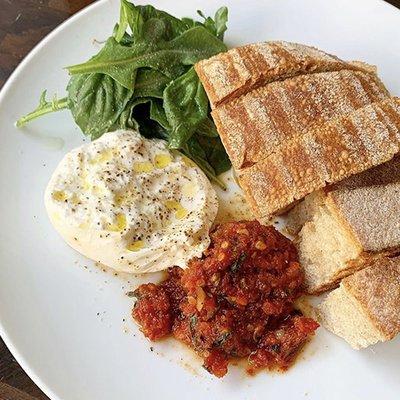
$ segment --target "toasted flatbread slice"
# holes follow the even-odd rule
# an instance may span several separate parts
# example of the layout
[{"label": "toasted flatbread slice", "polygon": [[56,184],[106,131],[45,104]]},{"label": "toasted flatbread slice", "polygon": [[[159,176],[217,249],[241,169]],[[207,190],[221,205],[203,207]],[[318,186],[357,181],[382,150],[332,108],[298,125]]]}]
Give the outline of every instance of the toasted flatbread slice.
[{"label": "toasted flatbread slice", "polygon": [[251,44],[235,48],[202,61],[195,65],[195,69],[201,80],[213,108],[219,105],[248,92],[253,89],[271,82],[302,74],[306,74],[318,72],[337,71],[345,69],[372,71],[368,65],[361,63],[349,63],[341,60],[337,57],[312,47],[301,44],[278,41]]},{"label": "toasted flatbread slice", "polygon": [[304,269],[306,288],[309,293],[319,293],[331,288],[336,287],[342,278],[365,266],[366,261],[386,255],[396,254],[400,249],[400,157],[396,156],[391,161],[357,175],[353,176],[326,190],[322,190],[312,193],[290,211],[286,220],[290,233],[295,234],[299,232],[296,242],[300,261]]},{"label": "toasted flatbread slice", "polygon": [[261,219],[281,212],[294,202],[314,191],[385,162],[391,159],[400,149],[400,99],[394,98],[389,99],[363,107],[350,114],[346,114],[330,122],[315,130],[309,131],[277,147],[274,153],[251,167],[240,170],[239,180],[244,190],[246,197],[256,216]]},{"label": "toasted flatbread slice", "polygon": [[346,340],[355,349],[365,348],[376,343],[391,340],[400,332],[400,258],[386,259],[376,260],[368,267],[343,280],[339,288],[330,293],[318,309],[318,318],[322,325],[332,332]]},{"label": "toasted flatbread slice", "polygon": [[363,173],[349,178],[332,187],[326,197],[342,220],[346,222],[365,252],[380,252],[400,248],[400,157],[396,156],[393,160]]},{"label": "toasted flatbread slice", "polygon": [[352,112],[371,103],[380,101],[389,97],[389,93],[377,76],[366,72],[347,70],[332,72],[317,73],[289,78],[283,81],[277,81],[252,91],[230,102],[217,107],[212,113],[213,118],[225,147],[235,168],[238,169],[250,166],[262,160],[275,151],[276,147],[309,130],[317,127],[338,116]]}]

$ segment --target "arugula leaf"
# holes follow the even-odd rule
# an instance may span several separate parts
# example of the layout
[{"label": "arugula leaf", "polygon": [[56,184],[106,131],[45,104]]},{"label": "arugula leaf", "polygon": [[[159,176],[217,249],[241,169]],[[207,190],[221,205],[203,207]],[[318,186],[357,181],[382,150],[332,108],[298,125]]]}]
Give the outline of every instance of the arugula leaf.
[{"label": "arugula leaf", "polygon": [[[126,0],[121,0],[120,19],[117,29],[113,36],[117,42],[120,42],[127,33],[127,28],[130,28],[132,35],[133,42],[143,39],[155,41],[156,38],[162,39],[168,41],[182,34],[188,28],[182,21],[163,11],[155,9],[152,5],[142,6],[136,6]],[[157,34],[155,36],[153,30],[156,30]]]},{"label": "arugula leaf", "polygon": [[165,20],[161,19],[152,18],[144,23],[142,36],[146,41],[155,43],[160,42],[164,42],[168,41],[170,36],[169,27]]},{"label": "arugula leaf", "polygon": [[225,33],[227,29],[228,13],[228,8],[226,7],[222,7],[216,12],[215,16],[214,21],[215,19],[216,33],[217,37],[221,40],[223,40],[224,36]]},{"label": "arugula leaf", "polygon": [[119,40],[116,39],[119,34],[118,32],[120,28],[120,26],[117,22],[114,27],[112,37],[114,37],[121,45],[125,46],[129,46],[133,45],[134,41],[133,37],[129,35],[129,34],[125,32],[120,38],[119,36]]},{"label": "arugula leaf", "polygon": [[157,122],[168,132],[171,130],[162,101],[155,99],[151,102],[150,111],[150,118],[155,121]]},{"label": "arugula leaf", "polygon": [[[214,19],[207,17],[199,9],[197,12],[204,20],[204,24],[191,18],[182,18],[181,20],[163,11],[155,9],[152,5],[142,6],[136,6],[126,0],[121,0],[120,22],[117,25],[113,35],[117,42],[124,44],[127,42],[133,42],[139,39],[152,40],[151,36],[147,36],[143,31],[146,25],[149,20],[156,20],[162,22],[164,26],[164,33],[163,31],[164,40],[169,41],[179,36],[188,29],[198,26],[202,26],[219,39],[223,40],[224,33],[227,29],[228,10],[227,7],[221,7],[215,14]],[[132,38],[127,32],[128,25],[132,33]]]},{"label": "arugula leaf", "polygon": [[30,121],[34,119],[38,118],[46,114],[62,110],[68,108],[68,104],[69,102],[68,98],[57,99],[55,96],[51,102],[46,100],[46,95],[47,91],[45,89],[41,94],[38,107],[33,111],[25,116],[21,117],[16,123],[16,127],[22,127]]},{"label": "arugula leaf", "polygon": [[199,135],[209,137],[219,137],[219,135],[216,128],[214,122],[209,118],[211,117],[208,117],[205,119],[197,126],[196,131]]},{"label": "arugula leaf", "polygon": [[110,131],[121,129],[131,129],[139,131],[140,127],[139,123],[133,116],[133,112],[135,107],[141,104],[149,103],[149,98],[132,98],[127,104],[124,110],[120,115],[116,122],[109,128],[109,132]]},{"label": "arugula leaf", "polygon": [[111,128],[111,130],[122,129],[133,129],[137,130],[146,137],[156,137],[168,140],[168,131],[171,129],[166,118],[164,109],[161,100],[148,97],[141,97],[139,98],[132,98],[119,118]]},{"label": "arugula leaf", "polygon": [[181,151],[188,157],[196,163],[203,171],[210,180],[218,184],[220,187],[225,188],[225,184],[218,177],[215,170],[208,160],[207,153],[204,149],[200,144],[196,135],[193,135],[182,147]]},{"label": "arugula leaf", "polygon": [[158,138],[168,140],[168,128],[164,128],[160,122],[163,122],[163,118],[162,114],[158,114],[156,108],[155,104],[161,100],[156,99],[149,98],[143,99],[142,104],[139,104],[133,111],[133,116],[139,123],[139,132],[144,136],[148,138]]},{"label": "arugula leaf", "polygon": [[94,139],[99,137],[113,126],[124,110],[133,94],[133,91],[125,88],[107,75],[99,74],[87,74],[75,76],[71,79],[67,88],[69,100],[69,107],[76,122],[84,133]]},{"label": "arugula leaf", "polygon": [[167,28],[168,35],[166,36],[166,40],[170,40],[175,38],[179,36],[188,29],[187,25],[181,20],[175,17],[164,11],[157,9],[150,5],[143,6],[135,6],[145,22],[151,19],[156,19],[163,20]]},{"label": "arugula leaf", "polygon": [[122,62],[125,60],[143,56],[149,46],[147,43],[142,42],[133,46],[122,46],[111,36],[106,42],[104,46],[98,54],[91,58],[88,62],[72,67],[67,68],[72,75],[82,74],[97,73],[106,74],[128,89],[133,89],[134,87],[137,67],[132,67]]},{"label": "arugula leaf", "polygon": [[118,28],[115,33],[114,37],[117,42],[121,42],[125,35],[128,27],[129,26],[132,32],[132,37],[135,38],[141,37],[142,28],[143,24],[143,20],[141,15],[137,8],[131,3],[126,0],[121,0],[120,17]]},{"label": "arugula leaf", "polygon": [[196,135],[197,139],[200,145],[204,150],[207,155],[207,159],[208,163],[212,166],[216,174],[216,176],[230,169],[231,163],[219,136],[217,137],[206,137],[203,135]]},{"label": "arugula leaf", "polygon": [[18,127],[45,114],[68,108],[84,134],[96,139],[108,131],[122,128],[139,130],[142,135],[150,138],[155,137],[167,140],[171,149],[179,149],[200,166],[209,178],[223,186],[216,176],[230,167],[230,163],[215,126],[209,114],[209,102],[193,67],[196,62],[227,50],[222,40],[226,27],[228,12],[226,7],[221,7],[213,18],[207,17],[200,11],[203,21],[196,21],[190,18],[179,19],[150,5],[137,6],[127,0],[121,0],[120,20],[115,26],[112,34],[98,54],[86,62],[67,68],[72,76],[67,88],[68,96],[59,100],[55,98],[48,102],[43,92],[38,108],[16,122]]},{"label": "arugula leaf", "polygon": [[225,31],[227,30],[228,11],[227,7],[222,7],[216,11],[214,19],[205,16],[202,11],[198,10],[197,12],[204,20],[203,26],[207,29],[214,35],[221,40],[223,40]]},{"label": "arugula leaf", "polygon": [[138,72],[135,83],[134,92],[134,97],[148,97],[163,98],[163,92],[166,87],[172,80],[162,73],[156,70],[148,69],[140,69]]},{"label": "arugula leaf", "polygon": [[169,42],[162,42],[157,44],[150,44],[147,42],[141,42],[129,47],[120,45],[113,37],[109,38],[101,51],[94,57],[85,63],[72,66],[67,68],[71,75],[86,73],[101,73],[108,74],[122,85],[129,89],[134,88],[134,74],[138,68],[145,67],[157,70],[172,78],[177,78],[176,67],[183,65],[192,65],[205,58],[208,58],[222,51],[226,51],[226,46],[222,42],[203,27],[194,27],[184,32],[183,34]]},{"label": "arugula leaf", "polygon": [[223,40],[224,34],[227,29],[228,11],[227,7],[221,7],[216,13],[214,19],[210,17],[206,17],[201,10],[197,10],[198,15],[199,15],[204,19],[204,23],[195,20],[191,18],[182,18],[182,22],[186,24],[189,29],[195,26],[204,26],[208,30],[215,36],[222,40]]},{"label": "arugula leaf", "polygon": [[163,101],[164,99],[164,107],[167,119],[172,129],[170,133],[169,142],[169,147],[173,149],[180,149],[184,143],[188,140],[195,130],[198,125],[207,117],[208,111],[208,100],[203,87],[193,67],[189,71],[168,85],[164,92]]}]

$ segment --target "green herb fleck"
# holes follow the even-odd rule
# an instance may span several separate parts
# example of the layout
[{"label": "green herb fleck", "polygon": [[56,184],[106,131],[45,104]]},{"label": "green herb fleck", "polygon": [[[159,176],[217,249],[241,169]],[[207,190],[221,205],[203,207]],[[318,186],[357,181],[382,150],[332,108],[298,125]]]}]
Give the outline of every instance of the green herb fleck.
[{"label": "green herb fleck", "polygon": [[193,333],[195,328],[198,322],[198,318],[197,316],[193,314],[190,318],[189,322],[190,326],[190,330],[193,335]]},{"label": "green herb fleck", "polygon": [[231,337],[231,333],[229,332],[225,332],[222,334],[214,341],[213,346],[216,347],[220,347],[224,345],[227,340]]},{"label": "green herb fleck", "polygon": [[243,253],[238,257],[238,259],[233,262],[230,268],[230,271],[233,273],[235,273],[239,270],[246,258],[246,254],[244,253]]}]

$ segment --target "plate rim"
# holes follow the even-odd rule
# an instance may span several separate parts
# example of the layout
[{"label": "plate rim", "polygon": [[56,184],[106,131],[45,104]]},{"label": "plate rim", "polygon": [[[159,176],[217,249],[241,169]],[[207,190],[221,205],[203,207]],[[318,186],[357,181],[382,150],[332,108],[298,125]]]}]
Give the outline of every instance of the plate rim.
[{"label": "plate rim", "polygon": [[[88,5],[68,18],[50,32],[38,43],[31,50],[21,61],[8,78],[0,91],[0,107],[8,93],[12,88],[15,81],[20,73],[38,52],[43,48],[60,32],[80,18],[91,12],[95,9],[103,6],[110,1],[108,0],[98,0],[93,3]],[[0,336],[6,346],[20,366],[29,377],[50,400],[66,400],[59,397],[51,388],[49,383],[45,383],[40,376],[29,364],[29,361],[24,358],[12,339],[7,332],[7,330],[3,324],[1,314],[0,315]]]},{"label": "plate rim", "polygon": [[[36,44],[20,62],[11,74],[7,79],[0,91],[0,106],[2,104],[17,78],[20,73],[32,59],[39,52],[56,36],[70,25],[74,23],[81,18],[98,8],[105,6],[111,0],[98,0],[86,6],[82,9],[68,18],[50,32]],[[66,400],[59,397],[51,388],[51,384],[44,382],[38,373],[29,365],[29,361],[22,356],[18,348],[15,344],[4,325],[0,313],[0,336],[10,352],[24,371],[47,397],[52,400]],[[400,12],[399,8],[385,0],[374,0],[382,5],[380,6],[391,8],[393,12]],[[152,0],[148,0],[148,4],[152,4]]]}]

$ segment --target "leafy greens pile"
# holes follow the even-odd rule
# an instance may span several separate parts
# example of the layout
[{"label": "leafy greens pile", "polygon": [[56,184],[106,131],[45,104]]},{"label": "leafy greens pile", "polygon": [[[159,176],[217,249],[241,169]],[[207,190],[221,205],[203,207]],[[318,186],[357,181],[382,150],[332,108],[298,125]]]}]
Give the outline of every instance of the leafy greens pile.
[{"label": "leafy greens pile", "polygon": [[226,27],[228,11],[226,7],[219,8],[214,18],[204,16],[202,12],[198,10],[199,15],[203,18],[202,22],[187,18],[178,19],[167,13],[150,6],[136,6],[126,0],[121,0],[120,22],[115,26],[113,33],[99,53],[83,64],[75,65],[67,68],[71,76],[67,89],[67,97],[60,99],[46,100],[46,90],[42,93],[38,108],[17,121],[17,126],[21,126],[31,120],[46,114],[64,109],[69,109],[75,121],[82,131],[93,140],[108,131],[130,128],[139,130],[141,134],[147,137],[158,137],[168,141],[169,148],[180,150],[201,167],[209,178],[218,182],[217,175],[229,169],[230,163],[210,115],[209,103],[205,92],[193,67],[196,62],[227,50],[223,38]]}]

